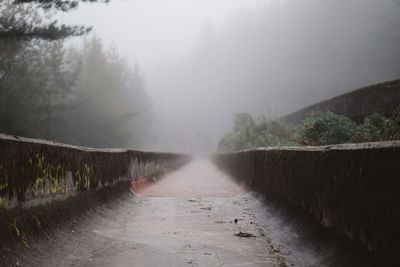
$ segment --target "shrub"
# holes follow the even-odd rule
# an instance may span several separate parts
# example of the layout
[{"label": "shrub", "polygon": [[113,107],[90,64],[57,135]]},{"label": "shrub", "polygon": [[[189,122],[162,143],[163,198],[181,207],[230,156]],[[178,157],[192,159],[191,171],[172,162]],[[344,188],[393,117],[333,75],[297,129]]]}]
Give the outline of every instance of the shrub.
[{"label": "shrub", "polygon": [[327,112],[325,113],[312,113],[295,128],[294,141],[301,145],[307,145],[314,146],[336,144],[354,142],[354,137],[358,127],[356,123],[344,116],[335,114],[331,112]]},{"label": "shrub", "polygon": [[227,152],[239,150],[255,148],[255,147],[278,146],[287,145],[291,143],[288,140],[291,133],[291,128],[276,120],[267,119],[264,117],[257,119],[253,119],[248,113],[235,114],[235,121],[233,131],[223,137],[219,143],[218,148],[218,152]]},{"label": "shrub", "polygon": [[255,119],[246,113],[235,114],[235,124],[232,132],[223,137],[218,146],[218,152],[225,152],[269,146],[282,146],[303,145],[314,146],[338,144],[356,142],[356,143],[392,140],[400,140],[400,105],[393,114],[392,118],[388,118],[379,113],[375,113],[367,117],[362,124],[358,125],[350,119],[342,115],[338,115],[331,112],[321,113],[313,113],[306,117],[301,123],[296,126],[292,127],[286,125],[277,120],[268,119],[264,117]]},{"label": "shrub", "polygon": [[355,135],[355,142],[373,142],[380,141],[391,140],[393,135],[393,120],[382,115],[378,113],[373,113],[373,114],[365,118],[364,123],[359,126],[357,131]]}]

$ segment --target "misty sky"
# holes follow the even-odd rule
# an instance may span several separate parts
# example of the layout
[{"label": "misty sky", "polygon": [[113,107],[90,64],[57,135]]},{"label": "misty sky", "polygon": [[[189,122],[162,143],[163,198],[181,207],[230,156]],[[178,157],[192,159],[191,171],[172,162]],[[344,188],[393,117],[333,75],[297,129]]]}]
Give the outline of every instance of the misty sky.
[{"label": "misty sky", "polygon": [[322,0],[112,0],[110,4],[83,4],[75,11],[61,15],[61,22],[66,23],[92,25],[95,33],[107,44],[115,46],[131,66],[138,62],[146,81],[146,89],[152,99],[154,119],[151,123],[158,139],[147,145],[148,149],[154,150],[191,152],[200,146],[205,146],[203,141],[210,139],[215,147],[221,136],[229,132],[232,126],[234,112],[247,112],[255,116],[265,115],[269,117],[276,118],[317,102],[368,85],[399,77],[399,26],[397,0],[352,0],[344,1]]},{"label": "misty sky", "polygon": [[199,39],[204,26],[208,22],[221,30],[228,18],[243,9],[256,7],[269,0],[113,0],[108,4],[81,4],[78,9],[61,15],[60,22],[64,23],[94,25],[94,32],[107,43],[116,45],[120,52],[131,64],[137,62],[147,71],[163,60],[179,60],[190,51]]},{"label": "misty sky", "polygon": [[[179,96],[183,88],[177,88],[172,85],[160,86],[165,81],[160,79],[160,71],[171,66],[175,62],[179,62],[185,59],[201,41],[205,28],[210,25],[217,31],[224,28],[227,20],[244,10],[253,9],[269,2],[268,0],[113,0],[108,4],[81,4],[78,9],[71,12],[61,14],[59,22],[64,23],[90,25],[94,27],[93,33],[100,37],[108,45],[115,46],[132,67],[137,62],[142,69],[146,82],[146,89],[153,101],[154,117],[154,125],[156,140],[154,144],[148,145],[149,149],[175,151],[191,151],[193,147],[193,140],[197,134],[202,134],[213,137],[213,146],[217,144],[219,137],[228,130],[231,124],[232,111],[225,124],[230,125],[217,130],[217,135],[212,127],[219,128],[215,120],[209,120],[209,115],[200,114],[198,105],[194,110],[189,109],[193,103],[193,99],[182,99],[183,95]],[[279,0],[282,4],[285,0]],[[164,72],[163,78],[167,78]],[[190,114],[194,112],[194,118]]]}]

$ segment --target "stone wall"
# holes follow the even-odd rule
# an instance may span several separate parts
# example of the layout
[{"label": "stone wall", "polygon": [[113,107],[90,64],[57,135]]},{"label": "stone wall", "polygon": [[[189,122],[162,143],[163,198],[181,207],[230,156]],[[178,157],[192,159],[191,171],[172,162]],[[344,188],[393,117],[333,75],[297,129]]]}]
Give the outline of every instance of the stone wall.
[{"label": "stone wall", "polygon": [[[95,149],[72,146],[53,142],[9,136],[0,134],[0,240],[10,242],[13,238],[22,242],[28,246],[27,237],[36,231],[43,231],[52,226],[74,217],[96,205],[103,203],[129,192],[133,181],[139,178],[153,181],[158,177],[189,162],[192,158],[188,155],[167,153],[157,153],[120,149]],[[2,245],[0,241],[0,252]]]},{"label": "stone wall", "polygon": [[0,135],[0,207],[8,209],[18,207],[29,207],[44,204],[56,199],[65,199],[76,194],[95,190],[126,181],[132,181],[139,177],[151,178],[162,175],[170,169],[174,169],[188,162],[190,156],[166,153],[157,153],[120,149],[93,149],[73,146],[45,141]]},{"label": "stone wall", "polygon": [[312,112],[323,112],[330,111],[334,113],[346,116],[358,122],[360,122],[367,116],[375,112],[381,113],[385,115],[390,116],[396,108],[400,106],[400,80],[395,80],[370,86],[356,90],[350,92],[310,106],[293,113],[280,118],[281,121],[290,124],[298,124],[308,115]]},{"label": "stone wall", "polygon": [[242,183],[250,184],[252,189],[262,193],[268,198],[285,204],[294,209],[313,218],[325,227],[349,238],[364,247],[381,260],[392,262],[395,258],[400,237],[400,141],[375,143],[336,145],[334,146],[310,147],[264,148],[240,152],[214,155],[214,162],[222,169]]}]

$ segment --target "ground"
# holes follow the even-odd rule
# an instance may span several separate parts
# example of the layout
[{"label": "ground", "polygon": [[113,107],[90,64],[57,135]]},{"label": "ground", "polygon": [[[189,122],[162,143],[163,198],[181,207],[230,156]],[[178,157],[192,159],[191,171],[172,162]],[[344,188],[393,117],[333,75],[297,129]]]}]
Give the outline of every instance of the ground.
[{"label": "ground", "polygon": [[67,225],[54,230],[47,236],[40,237],[30,248],[23,251],[16,265],[33,266],[294,266],[345,266],[344,262],[350,263],[338,248],[343,246],[328,238],[318,238],[314,241],[310,241],[315,235],[285,213],[278,212],[276,207],[244,189],[206,160],[197,160],[162,178],[159,182],[126,195],[115,201],[93,209],[84,216],[77,218]]}]

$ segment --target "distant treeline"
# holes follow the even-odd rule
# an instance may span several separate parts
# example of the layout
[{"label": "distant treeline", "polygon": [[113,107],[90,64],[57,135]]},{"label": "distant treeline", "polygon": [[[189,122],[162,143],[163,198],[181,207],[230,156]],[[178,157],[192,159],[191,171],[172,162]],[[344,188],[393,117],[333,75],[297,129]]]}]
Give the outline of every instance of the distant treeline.
[{"label": "distant treeline", "polygon": [[316,146],[349,143],[374,142],[377,141],[400,140],[400,107],[394,111],[392,117],[386,117],[381,114],[375,113],[365,118],[362,124],[358,124],[345,116],[335,114],[331,112],[317,113],[313,113],[308,116],[300,123],[296,125],[287,125],[278,120],[268,119],[264,117],[254,118],[250,115],[246,113],[235,114],[235,121],[233,131],[222,138],[218,146],[218,152],[229,152],[259,147],[282,146]]},{"label": "distant treeline", "polygon": [[[0,38],[0,132],[7,134],[53,140],[84,146],[101,147],[139,146],[143,137],[148,136],[146,122],[150,117],[150,100],[144,90],[144,80],[137,65],[133,70],[121,58],[115,49],[106,50],[98,38],[85,39],[80,47],[66,47],[63,37],[50,40],[43,38]],[[31,25],[40,24],[42,15],[35,11],[29,10],[29,6],[16,6],[10,5],[0,8],[1,26],[5,27],[9,25],[18,29],[18,25]]]}]

